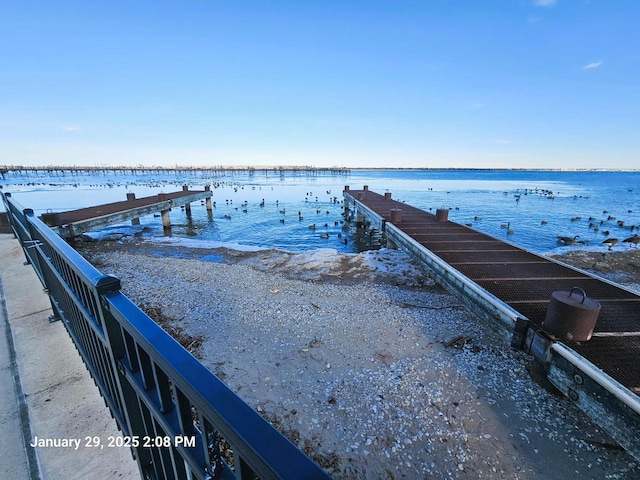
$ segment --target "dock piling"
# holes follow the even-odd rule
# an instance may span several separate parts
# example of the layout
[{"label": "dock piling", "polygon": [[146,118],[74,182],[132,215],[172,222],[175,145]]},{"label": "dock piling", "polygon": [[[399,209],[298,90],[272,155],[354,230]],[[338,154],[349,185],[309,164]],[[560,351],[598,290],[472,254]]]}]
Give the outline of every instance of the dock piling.
[{"label": "dock piling", "polygon": [[[190,203],[187,203],[184,205],[186,214],[189,215],[191,214],[191,208]],[[183,185],[182,190],[184,192],[188,192],[188,185]]]},{"label": "dock piling", "polygon": [[[130,192],[126,194],[127,200],[127,201],[131,201],[135,200],[135,193],[131,192]],[[131,219],[131,225],[140,225],[140,220],[138,216],[137,218],[135,218]]]},{"label": "dock piling", "polygon": [[[205,204],[207,212],[212,212],[211,196],[208,196],[205,201]],[[206,185],[205,187],[205,191],[208,192],[211,190],[210,185]]]},{"label": "dock piling", "polygon": [[170,213],[170,209],[166,210],[162,210],[161,213],[163,226],[165,233],[165,234],[170,233],[171,229]]}]

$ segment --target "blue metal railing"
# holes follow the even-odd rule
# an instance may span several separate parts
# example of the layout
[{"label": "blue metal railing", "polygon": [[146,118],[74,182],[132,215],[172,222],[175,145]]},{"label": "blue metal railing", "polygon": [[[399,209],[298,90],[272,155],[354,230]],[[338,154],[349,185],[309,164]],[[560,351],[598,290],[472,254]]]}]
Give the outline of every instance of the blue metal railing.
[{"label": "blue metal railing", "polygon": [[12,229],[21,244],[28,262],[33,266],[51,300],[54,316],[62,320],[123,435],[115,441],[130,446],[142,478],[149,479],[263,479],[329,479],[327,474],[232,391],[122,293],[119,279],[100,272],[34,215],[32,210],[24,209],[7,194],[2,194]]}]

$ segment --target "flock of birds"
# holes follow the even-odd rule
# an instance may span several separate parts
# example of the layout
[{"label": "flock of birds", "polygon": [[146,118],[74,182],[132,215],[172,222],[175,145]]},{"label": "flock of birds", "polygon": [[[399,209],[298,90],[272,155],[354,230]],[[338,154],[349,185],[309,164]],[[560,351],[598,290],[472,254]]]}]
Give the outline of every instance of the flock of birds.
[{"label": "flock of birds", "polygon": [[[640,230],[640,225],[629,225],[623,220],[618,220],[605,209],[601,219],[592,216],[588,217],[588,228],[594,232],[599,232],[608,237],[600,243],[607,247],[609,251],[615,246],[622,243],[626,243],[633,247],[637,247],[640,242],[640,236],[636,233],[621,240],[610,235],[613,229],[619,230],[624,229],[633,232],[633,230]],[[557,242],[564,246],[582,246],[587,245],[589,241],[580,238],[580,235],[572,236],[557,236]],[[549,190],[525,189],[524,195],[537,194],[550,199],[555,199],[554,193]],[[511,221],[500,225],[501,228],[506,230],[506,235],[512,235],[515,233],[511,226]],[[514,195],[516,202],[520,202],[523,194],[519,192]],[[577,222],[584,219],[580,216],[575,216],[571,218],[571,222]],[[473,221],[481,221],[483,217],[475,216]],[[548,224],[548,220],[541,220],[542,225]],[[466,223],[466,226],[472,227],[474,223]],[[579,196],[574,196],[574,199],[583,198]],[[628,210],[627,213],[632,213],[632,210]],[[505,196],[509,192],[503,192]]]},{"label": "flock of birds", "polygon": [[[314,232],[318,229],[334,227],[342,225],[341,231],[348,230],[348,226],[344,224],[344,220],[338,221],[326,222],[317,221],[308,225],[308,229]],[[279,218],[279,222],[284,225],[287,220],[287,208],[280,208],[280,204],[279,200],[275,200],[274,205],[278,208]],[[314,207],[311,214],[315,214],[316,220],[318,215],[330,215],[331,211],[325,209]],[[328,202],[335,205],[343,203],[337,196],[331,196],[331,190],[327,190],[325,194],[329,195]],[[239,207],[233,207],[235,211],[240,211],[245,214],[248,213],[249,201],[243,201]],[[315,199],[315,202],[320,202],[319,196],[314,196],[312,192],[306,192],[305,197],[305,203],[308,203]],[[335,235],[342,244],[348,244],[348,238],[340,232]],[[302,210],[298,210],[296,215],[298,222],[303,222],[305,217]],[[323,239],[329,239],[331,234],[327,231],[319,233],[319,237]],[[257,205],[261,208],[265,208],[267,204],[266,200],[263,198]],[[225,199],[225,206],[233,206],[233,199]],[[227,213],[221,217],[226,220],[231,220],[232,216]],[[214,200],[211,205],[216,209],[217,205]],[[242,187],[234,187],[235,192]],[[204,204],[204,200],[200,203]],[[345,208],[341,205],[341,209]]]},{"label": "flock of birds", "polygon": [[[618,220],[605,209],[602,214],[607,216],[606,219],[599,220],[591,215],[588,219],[589,223],[587,226],[595,232],[602,232],[607,238],[600,243],[607,246],[609,251],[616,245],[620,243],[627,243],[636,248],[640,241],[640,236],[636,233],[628,237],[621,240],[610,236],[610,231],[607,226],[607,222],[616,222],[617,227],[632,231],[637,229],[640,230],[640,226],[634,225],[626,225],[623,220]],[[580,240],[579,234],[572,237],[564,236],[557,236],[558,243],[569,246],[574,245],[584,245],[588,243],[586,240]],[[583,220],[580,216],[571,217],[571,222]],[[629,209],[627,213],[633,213]]]}]

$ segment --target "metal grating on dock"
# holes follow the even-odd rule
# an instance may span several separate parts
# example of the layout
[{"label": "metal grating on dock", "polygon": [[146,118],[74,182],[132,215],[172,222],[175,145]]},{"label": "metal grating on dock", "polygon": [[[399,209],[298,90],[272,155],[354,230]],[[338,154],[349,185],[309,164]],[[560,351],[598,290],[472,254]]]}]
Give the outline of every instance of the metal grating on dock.
[{"label": "metal grating on dock", "polygon": [[401,209],[401,221],[394,224],[399,229],[468,278],[518,312],[533,324],[540,326],[544,320],[551,295],[556,291],[580,287],[593,299],[601,303],[601,309],[592,339],[587,342],[563,342],[632,392],[640,395],[640,296],[612,283],[592,276],[571,267],[533,253],[451,221],[438,222],[435,215],[367,190],[347,190],[346,194],[390,223],[391,209]]}]

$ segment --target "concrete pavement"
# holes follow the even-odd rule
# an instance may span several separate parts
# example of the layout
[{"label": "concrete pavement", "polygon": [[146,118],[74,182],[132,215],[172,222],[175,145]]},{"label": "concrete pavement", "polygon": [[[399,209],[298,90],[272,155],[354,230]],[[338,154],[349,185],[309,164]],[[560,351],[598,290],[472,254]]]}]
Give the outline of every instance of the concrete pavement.
[{"label": "concrete pavement", "polygon": [[[49,323],[48,318],[51,314],[51,305],[31,265],[24,265],[25,258],[18,241],[8,234],[0,234],[0,326],[4,334],[0,340],[0,431],[2,450],[0,457],[0,478],[23,479],[140,479],[137,466],[128,448],[107,447],[108,438],[121,435],[72,342],[62,322]],[[32,447],[28,445],[36,438],[61,443],[66,446]],[[103,445],[102,449],[87,446],[86,437],[98,437]],[[79,441],[77,449],[72,441]]]}]

